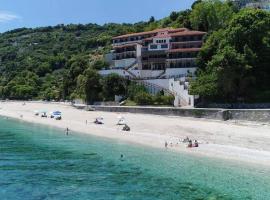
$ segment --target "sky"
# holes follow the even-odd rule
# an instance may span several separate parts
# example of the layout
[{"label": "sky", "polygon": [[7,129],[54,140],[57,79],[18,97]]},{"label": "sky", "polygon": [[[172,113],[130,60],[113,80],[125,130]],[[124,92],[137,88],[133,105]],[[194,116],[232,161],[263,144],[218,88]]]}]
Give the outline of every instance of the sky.
[{"label": "sky", "polygon": [[140,21],[147,20],[152,16],[159,19],[169,15],[173,11],[178,11],[190,8],[194,0],[0,0],[0,32],[3,32],[17,28],[25,27],[30,28],[53,25],[62,24],[79,23],[83,24],[92,23],[102,24],[110,22],[121,23],[132,23]]}]

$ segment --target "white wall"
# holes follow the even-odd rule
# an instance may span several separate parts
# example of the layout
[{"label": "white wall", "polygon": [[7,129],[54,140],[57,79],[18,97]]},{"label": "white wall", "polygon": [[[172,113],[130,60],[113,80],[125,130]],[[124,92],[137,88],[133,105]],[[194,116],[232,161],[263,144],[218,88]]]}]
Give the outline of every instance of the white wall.
[{"label": "white wall", "polygon": [[140,75],[142,78],[155,77],[159,76],[163,71],[164,70],[140,70]]},{"label": "white wall", "polygon": [[113,73],[117,74],[121,76],[128,76],[129,75],[125,70],[117,69],[113,69],[109,70],[100,70],[99,73],[101,76],[106,76]]},{"label": "white wall", "polygon": [[136,58],[128,58],[130,59],[115,60],[114,63],[114,67],[117,68],[124,68],[128,66],[129,66],[136,61]]},{"label": "white wall", "polygon": [[[187,89],[184,89],[184,85],[180,85],[180,81],[184,81],[185,80],[184,78],[177,81],[173,80],[175,79],[170,79],[169,82],[169,90],[175,94],[175,97],[174,106],[178,107],[179,105],[184,106],[190,106],[194,107],[194,96],[189,94]],[[188,84],[187,82],[186,84]]]},{"label": "white wall", "polygon": [[167,67],[166,72],[165,74],[167,78],[171,78],[179,76],[187,76],[188,72],[188,71],[192,73],[193,74],[194,74],[197,68],[168,68]]},{"label": "white wall", "polygon": [[144,81],[158,86],[164,88],[168,90],[169,88],[169,83],[170,79],[148,79],[150,80],[146,80]]}]

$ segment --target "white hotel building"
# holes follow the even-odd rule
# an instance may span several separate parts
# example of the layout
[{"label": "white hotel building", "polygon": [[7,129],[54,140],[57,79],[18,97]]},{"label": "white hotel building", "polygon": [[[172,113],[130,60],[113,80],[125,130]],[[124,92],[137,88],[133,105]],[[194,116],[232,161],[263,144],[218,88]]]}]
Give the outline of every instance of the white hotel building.
[{"label": "white hotel building", "polygon": [[197,68],[196,65],[196,57],[201,48],[203,41],[203,36],[207,33],[198,31],[194,31],[184,28],[173,29],[171,28],[164,28],[146,32],[136,33],[118,36],[113,38],[112,52],[106,56],[106,60],[110,63],[109,69],[100,71],[100,75],[107,75],[112,73],[116,73],[122,76],[144,84],[150,90],[154,93],[162,90],[172,94],[175,96],[175,106],[194,106],[194,96],[188,94],[188,82],[186,77],[194,75]]}]

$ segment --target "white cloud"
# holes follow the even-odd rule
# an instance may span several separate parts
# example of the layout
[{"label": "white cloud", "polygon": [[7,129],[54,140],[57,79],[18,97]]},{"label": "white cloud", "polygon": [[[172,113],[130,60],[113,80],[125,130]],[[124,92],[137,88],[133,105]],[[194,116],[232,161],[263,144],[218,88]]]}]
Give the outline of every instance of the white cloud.
[{"label": "white cloud", "polygon": [[0,11],[0,23],[10,22],[11,21],[15,20],[20,19],[20,17],[10,12],[6,11]]}]

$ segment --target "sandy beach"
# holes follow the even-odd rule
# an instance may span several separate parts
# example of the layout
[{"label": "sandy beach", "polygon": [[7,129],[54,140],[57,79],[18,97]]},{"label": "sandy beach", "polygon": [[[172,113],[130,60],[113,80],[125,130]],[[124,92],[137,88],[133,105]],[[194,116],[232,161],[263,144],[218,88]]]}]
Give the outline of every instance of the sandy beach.
[{"label": "sandy beach", "polygon": [[[0,102],[0,115],[18,119],[33,123],[37,123],[52,126],[63,129],[63,133],[67,127],[71,130],[70,135],[74,131],[97,136],[116,139],[121,141],[145,145],[157,148],[164,148],[165,141],[168,141],[169,150],[174,151],[181,151],[195,155],[226,159],[254,164],[270,166],[270,124],[259,124],[244,122],[227,121],[227,122],[211,120],[168,116],[149,115],[143,114],[117,113],[90,111],[79,110],[74,108],[67,104],[48,103],[36,102],[26,102],[25,106],[22,102]],[[48,118],[43,118],[34,115],[34,110],[46,110],[48,111],[61,110],[63,119],[60,121]],[[199,148],[186,148],[186,145],[179,141],[187,136],[193,140],[197,139],[200,143]],[[123,116],[128,124],[131,128],[131,132],[123,132],[122,127],[116,125],[119,116]],[[104,117],[104,125],[97,125],[93,123],[96,117]]]}]

